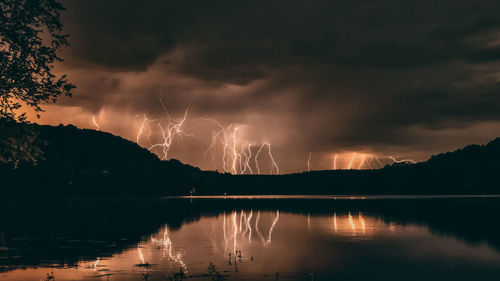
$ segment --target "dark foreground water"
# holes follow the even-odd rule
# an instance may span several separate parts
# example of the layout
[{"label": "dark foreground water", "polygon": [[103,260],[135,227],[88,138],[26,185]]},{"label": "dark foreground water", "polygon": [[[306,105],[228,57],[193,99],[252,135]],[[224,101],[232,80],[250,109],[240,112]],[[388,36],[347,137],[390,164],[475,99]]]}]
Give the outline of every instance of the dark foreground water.
[{"label": "dark foreground water", "polygon": [[500,280],[500,198],[384,198],[357,197],[353,198],[290,198],[265,198],[253,199],[235,198],[110,200],[58,199],[0,200],[0,280],[224,280]]}]

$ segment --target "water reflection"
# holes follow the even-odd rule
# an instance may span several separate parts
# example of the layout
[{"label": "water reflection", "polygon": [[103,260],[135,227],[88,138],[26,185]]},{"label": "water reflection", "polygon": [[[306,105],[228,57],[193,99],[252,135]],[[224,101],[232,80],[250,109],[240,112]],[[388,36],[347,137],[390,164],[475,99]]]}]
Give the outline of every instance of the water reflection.
[{"label": "water reflection", "polygon": [[[165,225],[162,232],[163,232],[163,237],[159,239],[152,236],[150,242],[151,240],[152,245],[157,247],[157,249],[162,250],[162,258],[164,259],[168,258],[169,259],[180,266],[180,270],[186,273],[188,272],[186,264],[182,260],[183,253],[179,252],[175,252],[172,241],[169,234],[168,228],[169,227]],[[143,265],[144,263],[144,258],[142,257]]]},{"label": "water reflection", "polygon": [[[88,224],[86,211],[96,203],[83,202],[67,205],[71,219],[65,218],[50,228],[39,226],[48,224],[39,217],[33,220],[18,214],[17,220],[9,219],[0,228],[0,265],[4,272],[0,274],[0,280],[177,280],[185,279],[208,280],[216,274],[230,280],[336,280],[496,280],[500,273],[500,254],[495,246],[498,226],[490,216],[498,207],[500,201],[407,202],[361,203],[357,202],[339,203],[308,201],[273,202],[241,201],[167,201],[140,204],[142,212],[152,215],[122,218],[128,209],[137,206],[138,202],[101,204],[107,211],[99,210],[100,216],[92,214],[92,223]],[[48,221],[54,220],[54,213],[47,212]],[[465,237],[480,237],[480,243]]]}]

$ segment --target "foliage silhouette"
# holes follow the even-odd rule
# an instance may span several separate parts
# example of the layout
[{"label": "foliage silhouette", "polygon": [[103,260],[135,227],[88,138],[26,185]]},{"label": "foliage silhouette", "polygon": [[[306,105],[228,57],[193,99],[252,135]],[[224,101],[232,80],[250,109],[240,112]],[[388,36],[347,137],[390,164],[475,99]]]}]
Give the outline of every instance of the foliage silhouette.
[{"label": "foliage silhouette", "polygon": [[41,152],[37,145],[39,141],[35,133],[27,126],[13,126],[12,122],[26,122],[26,111],[22,112],[21,107],[26,106],[34,110],[37,116],[44,110],[40,107],[43,103],[56,102],[57,98],[62,95],[71,96],[71,90],[76,87],[69,83],[65,75],[57,75],[53,73],[54,62],[62,62],[63,60],[58,54],[64,46],[68,46],[67,35],[61,33],[62,25],[59,14],[65,9],[57,0],[39,0],[35,1],[21,0],[5,0],[0,3],[0,163],[7,163],[15,168],[22,162],[36,164],[41,158]]},{"label": "foliage silhouette", "polygon": [[6,164],[0,164],[0,174],[4,183],[0,189],[1,195],[44,196],[151,196],[190,195],[193,189],[195,195],[224,195],[267,194],[494,194],[500,193],[497,182],[498,167],[497,162],[500,157],[500,139],[496,139],[485,145],[472,145],[456,151],[437,155],[422,163],[391,165],[379,170],[337,170],[315,171],[283,175],[237,175],[223,174],[213,171],[202,171],[198,168],[183,164],[177,160],[160,161],[156,155],[132,142],[105,132],[77,128],[71,125],[54,127],[50,126],[28,125],[42,139],[47,140],[41,148],[45,159],[39,162],[37,166],[21,163],[16,171]]},{"label": "foliage silhouette", "polygon": [[36,164],[42,157],[42,151],[40,147],[41,141],[38,137],[38,132],[25,124],[18,124],[13,120],[0,118],[0,132],[5,133],[0,140],[0,163],[4,163],[11,168],[17,168],[21,162]]},{"label": "foliage silhouette", "polygon": [[26,113],[16,114],[16,110],[20,108],[23,103],[32,108],[38,113],[42,111],[41,103],[48,102],[55,102],[60,95],[70,95],[74,86],[68,82],[65,75],[58,77],[52,71],[53,63],[63,60],[58,54],[62,47],[69,45],[66,34],[61,34],[62,26],[59,13],[65,9],[57,0],[39,0],[35,1],[17,0],[4,0],[0,6],[0,117],[25,121]]}]

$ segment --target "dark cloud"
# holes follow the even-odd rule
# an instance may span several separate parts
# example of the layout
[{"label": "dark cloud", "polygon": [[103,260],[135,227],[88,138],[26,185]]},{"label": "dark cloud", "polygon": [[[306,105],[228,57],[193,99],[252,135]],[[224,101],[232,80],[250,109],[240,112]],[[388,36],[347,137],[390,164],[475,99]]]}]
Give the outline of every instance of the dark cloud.
[{"label": "dark cloud", "polygon": [[494,1],[446,1],[438,3],[431,1],[356,1],[220,1],[216,3],[204,1],[149,1],[145,2],[125,1],[74,1],[66,0],[67,11],[66,20],[69,31],[75,35],[73,53],[79,57],[105,66],[136,70],[145,68],[175,46],[193,51],[185,57],[185,63],[199,65],[194,72],[199,73],[199,68],[232,70],[239,66],[253,67],[262,65],[273,66],[300,63],[302,59],[359,66],[396,67],[411,67],[427,65],[467,55],[481,57],[481,52],[486,56],[493,51],[477,46],[471,50],[464,41],[467,37],[497,30],[500,21],[496,13],[500,5]]},{"label": "dark cloud", "polygon": [[[490,131],[500,119],[500,17],[500,2],[463,0],[449,1],[413,1],[407,0],[353,1],[121,1],[64,0],[67,11],[64,15],[64,23],[73,45],[65,51],[66,69],[78,89],[73,99],[61,101],[60,106],[79,106],[93,114],[107,109],[128,114],[148,113],[153,116],[165,113],[158,99],[160,94],[174,114],[181,114],[189,104],[192,115],[217,118],[226,123],[252,124],[256,133],[273,139],[277,151],[290,170],[298,169],[297,162],[310,151],[324,155],[340,150],[392,151],[424,158],[439,149],[450,149],[473,140],[483,142],[492,135]],[[465,133],[469,128],[474,128],[475,139]],[[291,157],[290,148],[300,157]],[[446,133],[454,140],[446,140]],[[118,129],[115,133],[128,134]]]}]

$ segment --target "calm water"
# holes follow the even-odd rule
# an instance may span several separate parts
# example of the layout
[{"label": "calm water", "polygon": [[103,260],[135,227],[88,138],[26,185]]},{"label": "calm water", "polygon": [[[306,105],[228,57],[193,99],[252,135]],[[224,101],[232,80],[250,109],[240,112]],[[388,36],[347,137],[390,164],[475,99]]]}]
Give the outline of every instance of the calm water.
[{"label": "calm water", "polygon": [[496,217],[500,208],[500,198],[378,198],[372,201],[369,197],[341,200],[311,198],[305,199],[293,197],[282,199],[253,199],[231,198],[132,200],[1,200],[2,222],[0,229],[0,280],[175,280],[181,271],[189,280],[210,280],[208,267],[211,262],[219,274],[227,280],[500,280],[500,220]]}]

